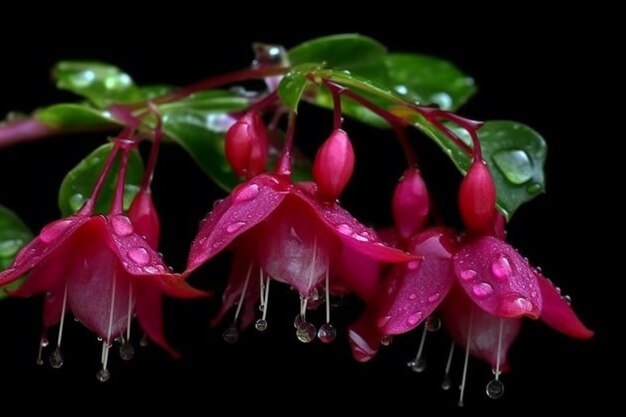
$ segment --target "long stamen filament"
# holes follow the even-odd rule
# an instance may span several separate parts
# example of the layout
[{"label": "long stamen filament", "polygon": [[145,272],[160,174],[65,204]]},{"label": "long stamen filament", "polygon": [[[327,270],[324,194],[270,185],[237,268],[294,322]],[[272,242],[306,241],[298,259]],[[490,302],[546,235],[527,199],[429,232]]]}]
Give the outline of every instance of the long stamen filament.
[{"label": "long stamen filament", "polygon": [[466,344],[466,350],[465,354],[463,371],[462,376],[462,382],[460,388],[460,394],[458,404],[459,407],[463,407],[464,403],[463,402],[464,395],[468,368],[469,355],[471,338],[472,329],[473,313],[473,306],[471,307],[468,325]]}]

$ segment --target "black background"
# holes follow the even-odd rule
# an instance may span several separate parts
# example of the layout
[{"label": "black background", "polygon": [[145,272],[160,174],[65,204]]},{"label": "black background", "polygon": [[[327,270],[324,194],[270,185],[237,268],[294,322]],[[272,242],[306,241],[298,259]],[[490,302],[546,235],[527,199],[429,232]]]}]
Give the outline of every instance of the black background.
[{"label": "black background", "polygon": [[[49,79],[49,68],[60,59],[90,58],[114,63],[129,72],[139,84],[164,83],[183,85],[216,73],[246,67],[252,56],[249,46],[254,40],[291,46],[309,38],[339,32],[359,32],[376,38],[393,50],[426,53],[449,59],[475,78],[480,92],[460,113],[475,119],[511,119],[526,123],[542,133],[548,142],[547,193],[519,210],[509,227],[509,241],[573,297],[573,307],[597,335],[592,341],[570,340],[539,322],[527,322],[511,351],[512,372],[504,376],[506,395],[496,402],[485,398],[484,386],[492,377],[488,365],[471,359],[465,409],[456,408],[457,390],[443,392],[440,387],[448,341],[443,330],[428,338],[426,349],[429,368],[418,376],[405,368],[419,344],[417,331],[399,338],[367,365],[352,361],[344,331],[330,347],[317,342],[305,346],[296,340],[291,322],[296,313],[297,296],[275,285],[268,315],[270,326],[264,335],[249,329],[235,346],[226,345],[208,323],[219,301],[166,302],[168,338],[185,357],[176,362],[154,346],[139,350],[133,362],[123,363],[113,354],[111,382],[103,385],[96,380],[100,347],[92,334],[68,319],[64,340],[65,365],[60,371],[34,365],[40,328],[41,299],[1,301],[0,310],[0,348],[3,413],[10,415],[438,415],[619,414],[617,391],[623,366],[617,353],[616,324],[621,315],[613,303],[622,274],[615,270],[614,245],[605,242],[602,234],[619,234],[618,211],[611,209],[611,195],[606,192],[616,171],[600,149],[620,139],[606,128],[617,120],[609,118],[603,95],[607,94],[614,53],[606,25],[590,10],[571,10],[550,14],[543,10],[497,10],[475,16],[467,11],[440,10],[413,15],[400,9],[387,15],[372,10],[366,22],[354,12],[341,13],[320,5],[293,15],[291,24],[273,13],[258,14],[248,9],[207,12],[187,6],[156,15],[128,16],[94,12],[75,19],[49,20],[45,26],[22,20],[17,30],[6,30],[0,77],[0,112],[29,111],[39,105],[73,99],[68,94],[56,91]],[[35,232],[58,215],[56,192],[65,172],[105,139],[104,133],[53,138],[42,142],[18,145],[0,152],[0,203],[18,212]],[[179,271],[200,220],[222,194],[179,148],[165,147],[155,178],[154,191],[163,222],[162,252]],[[357,153],[357,172],[342,204],[364,222],[378,227],[389,223],[388,203],[392,187],[403,169],[400,151],[390,134],[347,122]],[[440,153],[420,135],[413,136],[431,188],[443,206],[454,204],[459,176]],[[306,108],[296,141],[310,155],[331,128],[331,114]],[[229,259],[226,254],[191,278],[194,285],[219,291],[224,287]],[[359,311],[349,300],[336,312],[334,321],[343,328]],[[452,367],[456,385],[461,373],[461,354]],[[453,207],[447,215],[455,222]]]}]

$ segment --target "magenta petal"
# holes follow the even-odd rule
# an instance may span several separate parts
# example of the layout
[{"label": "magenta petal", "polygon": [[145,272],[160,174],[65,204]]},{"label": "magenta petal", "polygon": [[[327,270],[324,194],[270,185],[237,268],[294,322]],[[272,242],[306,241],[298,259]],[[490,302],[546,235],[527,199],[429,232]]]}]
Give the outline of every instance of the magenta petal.
[{"label": "magenta petal", "polygon": [[380,346],[381,335],[376,325],[374,310],[367,309],[361,318],[349,327],[348,334],[349,342],[351,346],[353,357],[360,362],[366,362],[373,358],[377,352]]},{"label": "magenta petal", "polygon": [[90,218],[82,215],[74,215],[51,223],[45,226],[37,237],[24,247],[20,251],[10,267],[6,270],[0,273],[0,286],[3,286],[14,281],[22,276],[58,248],[62,247],[69,237],[70,237]]},{"label": "magenta petal", "polygon": [[19,288],[13,291],[9,295],[21,297],[29,297],[36,294],[49,291],[60,284],[64,287],[66,262],[72,250],[72,246],[69,242],[60,249],[54,257],[46,260],[33,268],[24,282]]},{"label": "magenta petal", "polygon": [[262,174],[236,187],[230,195],[215,207],[213,211],[206,217],[202,224],[199,232],[191,246],[187,269],[191,270],[198,267],[226,247],[237,237],[268,217],[278,206],[282,202],[288,191],[290,184],[283,181],[272,175]]},{"label": "magenta petal", "polygon": [[545,278],[537,273],[537,277],[543,298],[543,306],[540,318],[547,324],[557,330],[573,338],[587,339],[592,337],[594,333],[583,324],[568,304],[552,284]]},{"label": "magenta petal", "polygon": [[52,327],[59,323],[62,314],[63,302],[64,300],[65,282],[58,282],[54,287],[49,289],[44,298],[43,313],[43,325],[45,329]]},{"label": "magenta petal", "polygon": [[410,245],[412,252],[423,256],[422,260],[394,266],[384,280],[381,286],[381,299],[378,311],[377,322],[381,333],[388,335],[404,333],[416,327],[433,312],[445,297],[455,281],[455,277],[452,266],[452,254],[455,246],[454,235],[446,229],[431,229],[420,234],[413,238]]},{"label": "magenta petal", "polygon": [[181,357],[169,344],[165,338],[163,326],[162,295],[157,288],[147,285],[138,285],[134,287],[137,294],[137,298],[135,310],[138,321],[142,329],[151,340],[165,350],[175,358]]},{"label": "magenta petal", "polygon": [[486,312],[504,318],[518,318],[524,316],[539,318],[542,306],[541,292],[533,269],[511,246],[496,238],[489,236],[483,236],[464,244],[454,257],[454,266],[458,281],[473,301]]},{"label": "magenta petal", "polygon": [[128,217],[131,220],[134,232],[139,235],[144,236],[151,247],[157,250],[160,233],[160,224],[157,211],[154,205],[151,192],[148,190],[137,194],[133,200],[128,212]]},{"label": "magenta petal", "polygon": [[506,319],[494,316],[478,308],[474,304],[459,287],[454,287],[443,306],[442,313],[444,323],[455,343],[463,347],[467,347],[468,335],[468,329],[471,316],[471,331],[469,343],[469,349],[471,354],[486,361],[495,369],[498,364],[498,341],[500,334],[500,327],[502,323],[502,335],[500,357],[500,371],[508,371],[508,351],[518,334],[521,327],[521,319]]},{"label": "magenta petal", "polygon": [[326,225],[345,245],[350,246],[353,250],[376,260],[383,262],[406,262],[417,258],[397,249],[389,247],[382,241],[378,237],[374,231],[360,223],[336,203],[332,202],[328,203],[322,203],[315,195],[310,193],[307,189],[298,185],[293,189],[293,195],[298,197],[313,208],[317,215]]},{"label": "magenta petal", "polygon": [[350,246],[345,246],[341,254],[341,257],[337,266],[337,275],[340,279],[341,285],[346,287],[357,294],[363,301],[369,302],[375,298],[377,294],[381,269],[381,264],[374,260],[355,251]]}]

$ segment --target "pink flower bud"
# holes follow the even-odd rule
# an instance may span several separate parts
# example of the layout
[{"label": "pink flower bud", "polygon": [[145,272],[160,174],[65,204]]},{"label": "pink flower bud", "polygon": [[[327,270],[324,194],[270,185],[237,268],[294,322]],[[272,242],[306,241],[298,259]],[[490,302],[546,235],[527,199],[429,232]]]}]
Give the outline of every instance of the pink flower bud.
[{"label": "pink flower bud", "polygon": [[461,184],[459,194],[459,209],[466,228],[470,232],[481,234],[491,234],[493,231],[493,225],[495,213],[496,191],[494,182],[489,169],[484,161],[474,161],[471,166]]},{"label": "pink flower bud", "polygon": [[128,212],[128,216],[131,220],[134,226],[134,231],[138,234],[144,236],[152,248],[157,248],[160,234],[160,224],[158,214],[154,205],[151,192],[148,190],[146,191],[140,191],[133,200]]},{"label": "pink flower bud", "polygon": [[262,119],[258,113],[247,113],[232,125],[226,133],[225,142],[225,150],[226,156],[236,176],[251,178],[265,171],[268,154],[268,146],[267,131]]},{"label": "pink flower bud", "polygon": [[422,229],[427,219],[430,206],[428,191],[418,169],[414,168],[410,168],[405,171],[401,179],[395,189],[392,200],[392,210],[397,231],[403,238],[407,239],[414,235]]},{"label": "pink flower bud", "polygon": [[325,200],[335,200],[341,193],[346,186],[352,175],[354,167],[355,159],[354,152],[349,138],[346,132],[340,129],[336,129],[320,148],[317,153],[314,163],[313,170],[313,176],[318,188],[320,197]]}]

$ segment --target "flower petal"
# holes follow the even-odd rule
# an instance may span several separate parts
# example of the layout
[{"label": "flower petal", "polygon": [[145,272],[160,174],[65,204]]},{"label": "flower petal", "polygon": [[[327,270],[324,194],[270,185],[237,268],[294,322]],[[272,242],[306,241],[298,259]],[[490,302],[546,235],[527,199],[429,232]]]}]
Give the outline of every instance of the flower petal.
[{"label": "flower petal", "polygon": [[465,243],[454,257],[454,266],[458,281],[473,301],[486,312],[504,318],[518,318],[524,316],[535,318],[539,317],[542,304],[540,288],[534,273],[534,269],[509,245],[499,239],[489,236],[484,236]]},{"label": "flower petal", "polygon": [[563,298],[553,285],[544,277],[537,273],[537,277],[543,298],[543,306],[540,317],[544,322],[558,331],[574,338],[587,339],[592,337],[594,332],[588,329],[580,320],[569,305]]},{"label": "flower petal", "polygon": [[452,266],[452,255],[455,245],[453,233],[442,228],[428,230],[414,237],[411,242],[410,247],[411,252],[423,256],[422,260],[394,266],[384,279],[380,289],[381,299],[378,310],[377,323],[382,334],[390,335],[404,333],[416,327],[433,312],[445,297],[456,280]]},{"label": "flower petal", "polygon": [[278,206],[283,200],[289,190],[290,183],[275,176],[266,174],[262,174],[236,187],[230,195],[215,207],[213,211],[204,219],[198,234],[192,243],[187,267],[188,271],[195,269],[226,247],[237,237],[250,229],[268,217]]},{"label": "flower petal", "polygon": [[338,284],[354,292],[364,301],[368,302],[373,300],[377,296],[382,264],[360,253],[353,250],[350,246],[346,246],[341,253],[341,257],[338,263],[336,277],[339,282]]},{"label": "flower petal", "polygon": [[352,351],[353,356],[357,361],[362,362],[368,361],[374,357],[380,346],[381,335],[376,325],[375,314],[374,310],[366,309],[362,317],[356,322],[349,327],[348,336]]},{"label": "flower petal", "polygon": [[160,235],[160,224],[158,214],[155,207],[150,190],[147,190],[139,193],[135,196],[127,214],[133,225],[134,232],[145,237],[147,241],[152,248],[157,249]]},{"label": "flower petal", "polygon": [[51,223],[45,226],[37,237],[24,247],[20,251],[11,265],[8,269],[0,273],[0,286],[3,286],[16,280],[45,259],[57,249],[61,248],[66,242],[90,217],[82,215],[74,215]]},{"label": "flower petal", "polygon": [[292,190],[292,194],[311,206],[319,219],[323,221],[331,232],[340,239],[345,245],[350,246],[353,250],[376,260],[383,262],[405,262],[417,259],[418,257],[409,255],[402,251],[388,246],[382,241],[378,237],[374,231],[360,223],[355,219],[335,202],[322,203],[317,196],[309,191],[308,187],[301,187],[298,185]]},{"label": "flower petal", "polygon": [[521,325],[521,319],[506,319],[494,316],[476,307],[460,287],[455,286],[442,306],[442,316],[445,325],[455,343],[463,347],[467,347],[468,330],[471,316],[471,331],[469,343],[469,349],[471,354],[486,361],[495,369],[498,364],[498,340],[500,336],[500,328],[502,324],[502,337],[500,349],[500,368],[502,372],[509,370],[508,359],[508,351],[519,332]]},{"label": "flower petal", "polygon": [[142,329],[151,340],[162,348],[175,358],[180,358],[180,354],[173,349],[166,340],[164,333],[162,303],[162,294],[159,289],[149,285],[136,285],[137,298],[135,310],[138,321]]}]

